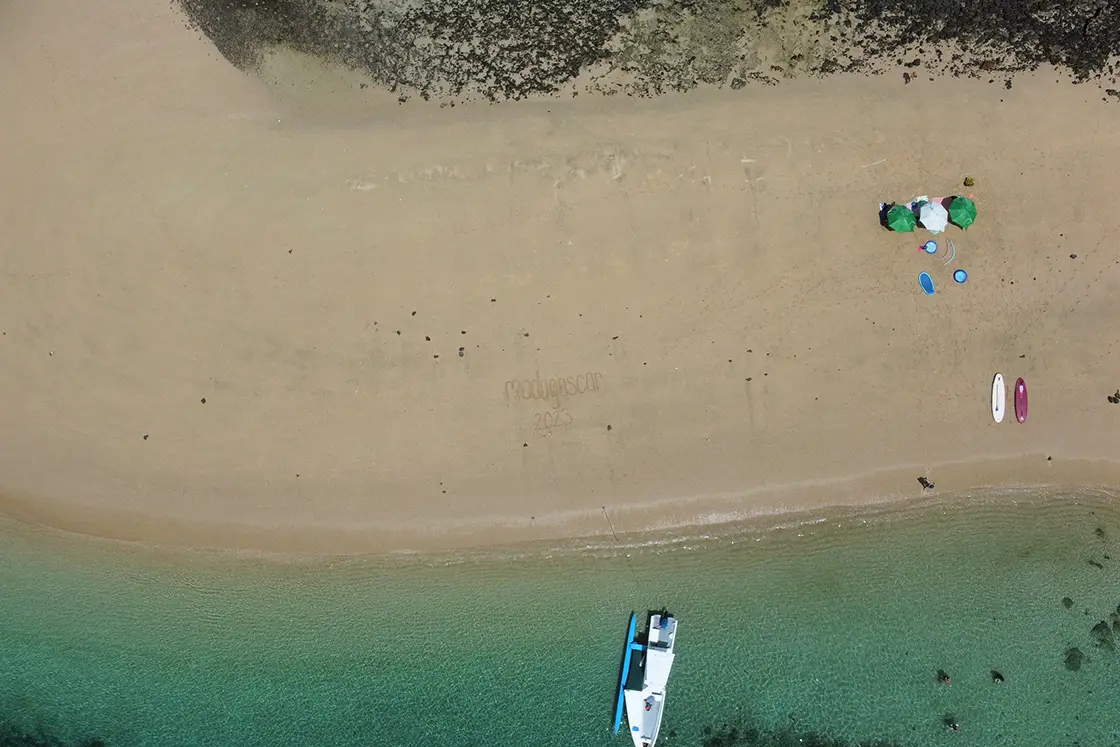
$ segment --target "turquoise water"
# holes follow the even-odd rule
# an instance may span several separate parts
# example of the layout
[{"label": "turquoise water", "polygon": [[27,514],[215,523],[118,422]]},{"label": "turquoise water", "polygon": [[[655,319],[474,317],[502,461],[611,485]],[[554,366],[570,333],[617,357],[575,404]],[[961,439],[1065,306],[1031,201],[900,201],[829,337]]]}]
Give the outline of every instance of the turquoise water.
[{"label": "turquoise water", "polygon": [[[9,730],[37,731],[67,745],[96,738],[108,745],[525,745],[629,745],[627,734],[610,735],[619,658],[629,611],[667,605],[682,621],[664,730],[664,745],[855,744],[873,739],[899,745],[1112,745],[1120,743],[1120,653],[1096,645],[1091,629],[1120,604],[1120,506],[1100,492],[1042,497],[1022,495],[938,502],[781,528],[749,524],[626,550],[616,546],[540,548],[532,552],[426,558],[282,560],[168,552],[71,537],[5,523],[0,530],[0,718]],[[1066,651],[1075,646],[1085,653],[1080,671],[1066,669]],[[955,734],[941,724],[949,712],[962,724]],[[941,667],[953,676],[949,688],[935,681]],[[1007,681],[993,685],[991,669],[1001,670]]]}]

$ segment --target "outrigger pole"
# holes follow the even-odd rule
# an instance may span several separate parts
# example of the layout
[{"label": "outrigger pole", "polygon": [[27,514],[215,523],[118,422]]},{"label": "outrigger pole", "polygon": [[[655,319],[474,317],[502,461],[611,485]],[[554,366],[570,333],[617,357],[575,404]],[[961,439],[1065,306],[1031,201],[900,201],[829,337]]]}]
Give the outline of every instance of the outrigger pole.
[{"label": "outrigger pole", "polygon": [[630,670],[631,656],[634,651],[642,651],[646,647],[642,644],[635,641],[637,621],[636,613],[632,612],[630,622],[619,684],[613,733],[617,734],[622,722],[624,702],[624,691]]}]

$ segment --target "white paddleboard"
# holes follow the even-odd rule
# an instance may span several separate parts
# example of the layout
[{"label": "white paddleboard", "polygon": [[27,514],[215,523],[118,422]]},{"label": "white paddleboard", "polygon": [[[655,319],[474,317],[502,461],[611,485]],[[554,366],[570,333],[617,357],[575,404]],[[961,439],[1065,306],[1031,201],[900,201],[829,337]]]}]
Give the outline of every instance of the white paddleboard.
[{"label": "white paddleboard", "polygon": [[997,423],[1001,423],[1004,418],[1005,412],[1006,393],[1004,380],[1001,373],[997,373],[994,378],[992,386],[992,398],[991,405],[993,418]]}]

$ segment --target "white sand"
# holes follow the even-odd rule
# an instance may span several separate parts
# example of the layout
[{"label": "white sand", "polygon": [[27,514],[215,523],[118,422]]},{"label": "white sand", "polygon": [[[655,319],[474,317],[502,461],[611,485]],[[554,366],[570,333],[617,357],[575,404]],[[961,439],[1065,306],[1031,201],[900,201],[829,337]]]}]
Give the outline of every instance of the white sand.
[{"label": "white sand", "polygon": [[[0,257],[0,485],[9,511],[59,526],[127,538],[300,549],[376,550],[602,532],[604,504],[621,531],[768,510],[917,494],[916,474],[952,474],[954,491],[1000,479],[1047,480],[1052,461],[1115,459],[1120,409],[1105,400],[1120,384],[1120,267],[1112,244],[1120,132],[1097,90],[1024,77],[1011,91],[977,82],[841,78],[641,101],[615,98],[446,107],[357,92],[352,76],[324,74],[291,57],[272,61],[267,84],[235,71],[166,6],[132,0],[87,7],[51,0],[8,7],[0,31],[0,105],[3,109]],[[887,234],[875,221],[878,201],[958,191],[964,175],[973,175],[980,219],[966,234],[951,228],[959,259],[948,267],[916,250],[928,235]],[[995,372],[1027,379],[1033,404],[1027,425],[991,422],[988,387]],[[521,383],[539,377],[584,389],[551,402],[521,398]],[[934,298],[921,294],[915,277],[926,269],[939,285]],[[963,287],[950,281],[953,266],[971,273]]]}]

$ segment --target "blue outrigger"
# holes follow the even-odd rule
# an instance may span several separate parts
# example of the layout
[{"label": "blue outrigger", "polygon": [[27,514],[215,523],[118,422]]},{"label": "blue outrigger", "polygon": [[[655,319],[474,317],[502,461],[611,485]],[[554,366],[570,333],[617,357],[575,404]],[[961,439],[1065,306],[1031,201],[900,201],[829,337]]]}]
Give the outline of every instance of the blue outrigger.
[{"label": "blue outrigger", "polygon": [[630,620],[626,644],[623,654],[623,659],[618,689],[614,728],[613,733],[617,735],[623,716],[625,686],[629,676],[633,654],[644,650],[644,645],[636,641],[637,619],[636,613],[632,612]]}]

